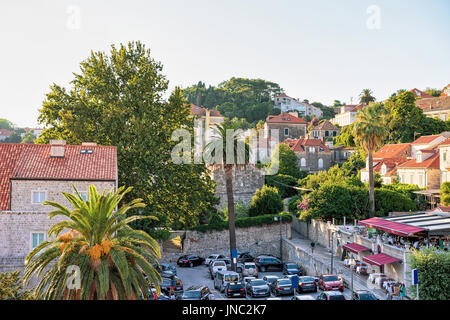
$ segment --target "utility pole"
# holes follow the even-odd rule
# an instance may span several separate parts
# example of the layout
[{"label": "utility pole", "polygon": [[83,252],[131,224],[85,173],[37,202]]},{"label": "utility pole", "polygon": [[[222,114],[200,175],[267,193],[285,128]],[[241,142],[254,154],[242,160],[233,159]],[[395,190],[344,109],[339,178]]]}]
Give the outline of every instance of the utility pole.
[{"label": "utility pole", "polygon": [[279,218],[280,222],[280,258],[282,262],[283,260],[282,244],[282,218],[280,214]]},{"label": "utility pole", "polygon": [[334,242],[334,231],[332,231],[331,234],[331,272],[329,273],[333,274],[333,264]]}]

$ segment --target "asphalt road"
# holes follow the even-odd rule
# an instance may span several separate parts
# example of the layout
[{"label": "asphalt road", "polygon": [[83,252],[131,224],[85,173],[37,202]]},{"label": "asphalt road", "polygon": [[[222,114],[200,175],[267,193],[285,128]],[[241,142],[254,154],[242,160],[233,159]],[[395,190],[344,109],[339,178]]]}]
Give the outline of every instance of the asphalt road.
[{"label": "asphalt road", "polygon": [[[185,290],[191,286],[197,286],[204,285],[208,286],[213,293],[216,300],[263,300],[267,299],[266,297],[262,298],[253,298],[249,297],[243,298],[228,298],[214,288],[214,281],[210,277],[208,268],[204,265],[191,268],[185,267],[176,267],[178,276],[181,280],[183,282],[183,286]],[[259,272],[258,278],[262,279],[266,275],[275,275],[279,277],[283,277],[282,272]],[[300,295],[309,295],[315,298],[322,292],[319,289],[317,293],[306,293]],[[344,293],[346,299],[351,299],[350,290],[346,289],[345,288]],[[283,300],[289,300],[293,297],[292,296],[285,296],[279,297]],[[272,294],[270,298],[275,298]]]}]

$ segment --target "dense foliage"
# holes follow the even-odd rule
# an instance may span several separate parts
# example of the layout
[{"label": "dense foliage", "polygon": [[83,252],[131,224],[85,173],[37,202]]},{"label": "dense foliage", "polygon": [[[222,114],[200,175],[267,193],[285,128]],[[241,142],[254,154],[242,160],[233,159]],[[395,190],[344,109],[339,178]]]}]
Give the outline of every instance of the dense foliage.
[{"label": "dense foliage", "polygon": [[252,199],[249,209],[249,216],[251,217],[263,215],[268,214],[276,214],[283,210],[283,202],[277,188],[263,185],[262,189],[257,189]]},{"label": "dense foliage", "polygon": [[[440,251],[435,248],[425,248],[425,247],[420,250],[415,250],[409,257],[409,264],[411,269],[418,269],[419,297],[422,300],[450,300],[450,252]],[[415,296],[416,290],[415,286],[408,289],[412,296]]]},{"label": "dense foliage", "polygon": [[135,185],[129,198],[139,197],[146,200],[147,208],[141,209],[140,214],[157,216],[159,221],[148,221],[136,223],[137,227],[149,232],[154,227],[166,227],[181,228],[194,225],[207,220],[218,201],[214,195],[214,182],[210,178],[203,164],[187,164],[179,165],[172,162],[171,152],[178,141],[171,141],[172,132],[182,127],[193,130],[193,122],[180,89],[176,88],[166,103],[163,98],[168,86],[168,82],[162,72],[162,65],[151,57],[150,53],[141,42],[132,42],[118,48],[112,46],[109,55],[102,52],[94,52],[80,64],[80,73],[74,75],[70,88],[65,88],[56,84],[52,85],[41,110],[38,120],[42,124],[48,126],[38,139],[38,143],[48,143],[50,139],[65,139],[68,144],[79,144],[83,142],[95,142],[100,145],[110,145],[117,146],[119,185]]},{"label": "dense foliage", "polygon": [[294,151],[290,149],[290,147],[283,143],[281,143],[276,146],[274,151],[272,153],[271,158],[271,162],[266,166],[271,166],[278,167],[278,174],[287,175],[299,179],[304,178],[308,173],[300,170],[299,161]]},{"label": "dense foliage", "polygon": [[35,296],[33,295],[32,290],[23,290],[23,281],[19,270],[10,272],[0,273],[0,300],[34,300]]},{"label": "dense foliage", "polygon": [[282,199],[289,197],[291,197],[297,194],[297,190],[292,187],[297,187],[297,181],[299,180],[291,176],[282,174],[278,174],[276,175],[266,175],[265,178],[265,184],[269,186],[277,188]]},{"label": "dense foliage", "polygon": [[441,184],[440,191],[441,199],[440,199],[442,204],[446,206],[449,205],[450,205],[450,182],[444,182]]}]

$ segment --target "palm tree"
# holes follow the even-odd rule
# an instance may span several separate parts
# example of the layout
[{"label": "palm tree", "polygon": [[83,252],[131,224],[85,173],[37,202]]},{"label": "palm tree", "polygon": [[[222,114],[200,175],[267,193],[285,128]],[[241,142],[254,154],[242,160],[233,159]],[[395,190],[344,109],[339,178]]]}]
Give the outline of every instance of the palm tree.
[{"label": "palm tree", "polygon": [[[230,244],[230,257],[232,253],[236,248],[235,223],[234,207],[233,182],[233,168],[248,163],[250,150],[248,144],[240,140],[240,130],[235,131],[230,127],[224,124],[217,124],[214,128],[214,134],[211,141],[205,146],[205,153],[210,155],[215,158],[215,164],[223,167],[225,175],[227,198],[229,230]],[[236,271],[236,264],[232,261],[234,271]],[[230,134],[227,136],[227,130]],[[229,141],[227,146],[227,137]],[[239,145],[244,148],[240,149]]]},{"label": "palm tree", "polygon": [[363,89],[360,95],[360,103],[363,104],[369,104],[369,102],[374,102],[375,100],[375,98],[373,96],[373,92],[369,89]]},{"label": "palm tree", "polygon": [[374,186],[373,163],[373,152],[375,152],[383,142],[387,133],[384,119],[386,115],[383,105],[379,104],[370,104],[369,106],[360,110],[357,114],[357,120],[354,124],[353,129],[353,133],[358,142],[368,155],[369,177],[369,196],[371,203],[370,216],[373,217],[375,209]]},{"label": "palm tree", "polygon": [[[41,243],[26,256],[25,263],[25,269],[24,280],[27,284],[33,276],[41,277],[35,291],[38,297],[51,300],[60,299],[90,300],[99,299],[115,300],[120,299],[135,299],[140,296],[147,299],[153,283],[159,295],[160,289],[158,281],[162,279],[151,264],[158,264],[157,260],[161,255],[158,243],[145,232],[132,229],[128,224],[133,221],[144,218],[149,216],[126,216],[127,211],[133,208],[146,207],[141,199],[135,199],[117,209],[123,198],[132,188],[121,187],[116,192],[98,193],[94,185],[89,185],[89,200],[85,202],[74,186],[75,194],[63,193],[64,197],[70,202],[74,209],[70,210],[57,202],[46,201],[42,204],[51,206],[57,209],[49,213],[50,219],[56,216],[64,216],[68,218],[53,225],[48,232],[49,240]],[[74,276],[68,273],[72,266],[79,267],[80,284],[79,288],[68,285]],[[70,229],[65,233],[61,234],[65,229]]]}]

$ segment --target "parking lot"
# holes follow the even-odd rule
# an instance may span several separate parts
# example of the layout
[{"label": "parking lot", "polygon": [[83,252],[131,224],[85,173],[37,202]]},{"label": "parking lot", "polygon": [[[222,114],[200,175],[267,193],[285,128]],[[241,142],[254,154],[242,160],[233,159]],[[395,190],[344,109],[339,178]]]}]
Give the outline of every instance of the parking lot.
[{"label": "parking lot", "polygon": [[[263,300],[267,299],[266,297],[262,298],[253,298],[249,297],[243,298],[226,298],[224,295],[214,288],[214,281],[210,277],[208,269],[204,264],[200,266],[192,267],[193,268],[185,267],[176,267],[178,276],[183,283],[184,289],[185,290],[191,286],[197,286],[204,285],[208,286],[213,293],[216,300]],[[279,277],[283,277],[282,272],[272,272],[259,272],[258,278],[262,279],[266,275],[274,275]],[[319,295],[321,291],[319,289],[317,293],[305,293],[300,295],[309,295],[315,298]],[[344,292],[346,299],[351,299],[350,289],[345,289]],[[293,297],[292,296],[285,296],[279,297],[283,300],[289,300]],[[271,298],[274,298],[274,295],[271,295]],[[298,293],[295,294],[299,295]]]}]

